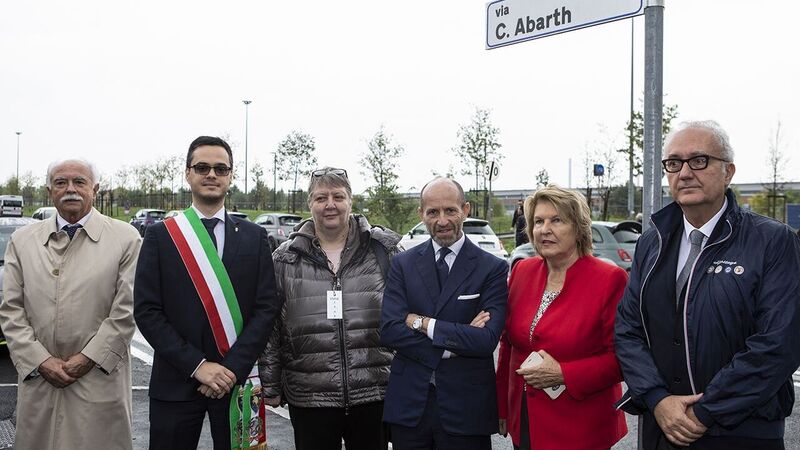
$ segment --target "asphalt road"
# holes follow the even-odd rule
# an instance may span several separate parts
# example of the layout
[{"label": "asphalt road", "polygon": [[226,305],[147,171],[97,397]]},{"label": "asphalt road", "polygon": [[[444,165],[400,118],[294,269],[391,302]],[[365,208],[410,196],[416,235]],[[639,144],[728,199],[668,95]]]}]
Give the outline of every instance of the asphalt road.
[{"label": "asphalt road", "polygon": [[[131,350],[132,355],[133,403],[133,417],[134,449],[147,449],[149,428],[147,386],[149,381],[152,350],[138,334],[134,339]],[[16,374],[4,347],[0,351],[0,424],[12,417],[16,400]],[[294,450],[291,424],[288,418],[288,413],[284,408],[270,409],[267,415],[267,436],[270,450]],[[800,414],[793,414],[788,420],[786,430],[786,449],[800,449]],[[627,416],[629,434],[613,448],[619,450],[636,450],[636,421],[635,417]],[[197,449],[213,450],[207,420]],[[509,438],[504,438],[497,435],[492,437],[494,450],[511,450],[512,446]],[[800,370],[795,376],[795,395],[800,394]],[[0,449],[8,448],[0,442]]]}]

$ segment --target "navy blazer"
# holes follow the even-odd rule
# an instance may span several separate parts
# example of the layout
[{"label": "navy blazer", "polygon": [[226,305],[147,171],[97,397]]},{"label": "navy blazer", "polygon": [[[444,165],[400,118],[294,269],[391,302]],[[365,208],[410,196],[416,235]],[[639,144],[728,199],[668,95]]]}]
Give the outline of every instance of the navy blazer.
[{"label": "navy blazer", "polygon": [[155,351],[149,394],[153,398],[168,401],[182,401],[194,399],[201,395],[197,390],[200,383],[190,376],[203,359],[221,364],[233,372],[239,385],[245,381],[265,345],[281,307],[280,301],[277,297],[272,259],[266,231],[262,227],[226,214],[224,247],[222,260],[232,283],[243,318],[244,328],[235,343],[224,358],[219,353],[204,308],[185,267],[164,223],[158,223],[148,227],[141,248],[135,277],[134,296],[134,315],[138,328]]},{"label": "navy blazer", "polygon": [[[435,370],[437,400],[442,425],[448,433],[460,435],[489,435],[498,432],[498,421],[495,382],[495,368],[493,355],[504,327],[507,296],[507,262],[481,250],[467,238],[452,266],[445,285],[440,293],[437,279],[433,247],[431,241],[393,257],[384,295],[380,328],[381,344],[397,351],[393,361],[384,406],[384,421],[412,428],[418,425],[425,409],[431,376]],[[407,326],[405,320],[410,312],[436,319],[433,340]],[[470,323],[480,311],[490,312],[490,319],[484,328],[471,327]],[[448,359],[441,359],[445,349],[456,355]]]}]

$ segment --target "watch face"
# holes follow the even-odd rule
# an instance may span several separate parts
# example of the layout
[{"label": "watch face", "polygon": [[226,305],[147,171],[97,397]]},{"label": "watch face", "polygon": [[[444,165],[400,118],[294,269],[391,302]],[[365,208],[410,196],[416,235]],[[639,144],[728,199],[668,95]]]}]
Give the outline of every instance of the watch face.
[{"label": "watch face", "polygon": [[422,321],[422,319],[418,317],[412,323],[412,328],[416,330],[417,330],[421,327]]}]

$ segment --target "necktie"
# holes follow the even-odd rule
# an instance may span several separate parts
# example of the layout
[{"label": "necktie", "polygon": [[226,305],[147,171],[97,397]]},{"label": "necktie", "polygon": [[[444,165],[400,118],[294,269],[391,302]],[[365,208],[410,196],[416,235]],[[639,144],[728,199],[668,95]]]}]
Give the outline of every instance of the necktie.
[{"label": "necktie", "polygon": [[676,282],[676,307],[679,302],[683,288],[687,281],[693,266],[700,252],[704,236],[703,233],[698,230],[692,230],[689,236],[691,246],[689,254],[685,264]]},{"label": "necktie", "polygon": [[69,224],[62,227],[62,230],[66,232],[71,240],[72,239],[79,228],[83,228],[81,224],[77,224],[71,225]]},{"label": "necktie", "polygon": [[216,249],[217,247],[216,237],[214,233],[214,229],[219,219],[215,218],[205,219],[207,218],[200,218],[203,224],[209,234],[213,244]]},{"label": "necktie", "polygon": [[441,292],[446,282],[450,270],[445,259],[446,256],[452,252],[448,247],[442,247],[439,251],[439,258],[436,263],[437,275]]}]

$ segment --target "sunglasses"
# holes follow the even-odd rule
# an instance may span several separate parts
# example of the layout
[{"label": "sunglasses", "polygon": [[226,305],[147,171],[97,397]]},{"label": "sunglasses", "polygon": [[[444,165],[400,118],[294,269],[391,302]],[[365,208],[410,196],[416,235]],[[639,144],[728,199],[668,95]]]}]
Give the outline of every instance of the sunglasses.
[{"label": "sunglasses", "polygon": [[310,174],[314,177],[321,177],[327,174],[331,174],[347,178],[347,171],[343,169],[331,168],[326,169],[319,169],[315,170]]},{"label": "sunglasses", "polygon": [[199,163],[188,167],[189,169],[193,169],[196,174],[203,175],[208,175],[213,167],[216,176],[226,176],[231,173],[232,167],[227,166],[223,164],[220,164],[212,166],[208,164],[204,163]]}]

